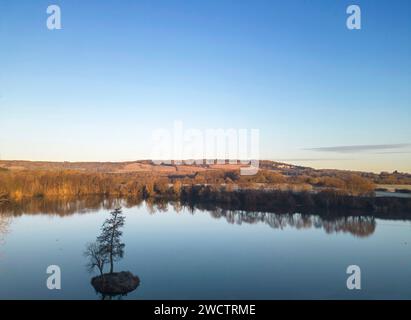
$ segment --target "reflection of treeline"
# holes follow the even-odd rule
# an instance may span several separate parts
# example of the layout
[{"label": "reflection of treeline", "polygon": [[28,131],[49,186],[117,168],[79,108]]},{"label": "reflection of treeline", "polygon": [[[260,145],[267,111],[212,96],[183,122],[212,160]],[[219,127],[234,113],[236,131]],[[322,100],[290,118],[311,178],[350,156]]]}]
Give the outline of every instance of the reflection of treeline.
[{"label": "reflection of treeline", "polygon": [[238,171],[216,170],[209,170],[188,175],[170,175],[153,172],[127,173],[97,173],[83,172],[64,170],[66,171],[14,171],[0,172],[0,195],[3,194],[12,199],[19,199],[23,197],[75,196],[94,195],[117,196],[125,197],[129,196],[146,198],[158,196],[168,196],[173,195],[179,198],[182,188],[193,185],[214,186],[216,191],[222,188],[229,190],[259,189],[289,191],[306,191],[330,189],[349,195],[364,195],[373,194],[374,186],[371,181],[352,173],[345,173],[338,177],[287,176],[268,170],[261,170],[254,176],[241,176]]},{"label": "reflection of treeline", "polygon": [[225,218],[228,223],[237,224],[247,223],[249,224],[264,223],[275,229],[282,229],[288,227],[299,229],[322,228],[328,233],[340,233],[338,232],[349,233],[361,237],[365,237],[374,233],[376,226],[375,218],[370,216],[352,216],[326,219],[315,215],[306,215],[297,213],[293,214],[276,214],[264,212],[257,212],[237,211],[218,209],[216,209],[210,212],[216,218]]},{"label": "reflection of treeline", "polygon": [[227,209],[234,210],[259,211],[281,213],[298,212],[311,214],[316,213],[333,216],[342,215],[356,215],[371,214],[382,217],[400,218],[411,216],[411,199],[403,198],[390,198],[358,197],[345,195],[334,191],[324,191],[316,193],[283,191],[239,190],[235,192],[227,191],[215,191],[212,187],[202,186],[194,186],[190,188],[184,188],[181,193],[181,200],[183,204],[196,205],[202,204],[203,208],[211,209],[215,206]]},{"label": "reflection of treeline", "polygon": [[45,199],[39,198],[26,198],[19,201],[14,201],[10,202],[6,205],[0,206],[0,239],[3,232],[6,232],[1,227],[3,221],[10,223],[11,216],[18,216],[24,214],[48,214],[57,215],[62,217],[80,213],[94,212],[101,210],[111,210],[119,206],[130,207],[140,206],[144,204],[147,211],[151,214],[162,212],[167,212],[171,207],[173,211],[178,213],[184,210],[192,214],[198,214],[208,212],[210,216],[216,219],[224,219],[231,224],[252,224],[263,223],[274,229],[282,229],[288,227],[299,229],[322,228],[328,233],[339,233],[337,232],[349,233],[361,237],[365,237],[372,234],[375,230],[376,226],[375,218],[372,216],[340,216],[330,213],[326,215],[295,213],[288,211],[290,213],[278,213],[254,211],[235,210],[224,208],[215,204],[194,203],[188,204],[184,204],[179,201],[170,201],[164,198],[151,198],[147,200],[132,198],[116,199],[100,197],[88,197],[86,198],[49,198]]},{"label": "reflection of treeline", "polygon": [[86,197],[47,197],[49,198],[37,197],[31,198],[27,197],[17,200],[9,201],[0,206],[0,213],[5,214],[10,214],[14,216],[17,216],[25,214],[42,214],[62,216],[71,215],[77,213],[84,213],[96,211],[104,209],[108,210],[115,207],[119,200],[111,198],[107,198],[99,196],[90,196]]},{"label": "reflection of treeline", "polygon": [[263,212],[285,214],[298,212],[307,215],[319,215],[330,218],[350,216],[362,216],[367,215],[381,218],[398,219],[409,219],[411,215],[411,199],[403,198],[383,198],[346,196],[331,191],[318,193],[250,190],[227,191],[221,190],[216,191],[212,186],[187,186],[182,188],[178,197],[171,191],[164,196],[144,197],[125,197],[121,198],[100,196],[62,197],[25,197],[19,200],[11,200],[0,205],[0,213],[16,215],[27,214],[55,214],[61,216],[105,209],[106,210],[121,206],[127,208],[139,206],[145,201],[148,211],[152,213],[159,211],[167,211],[170,204],[177,212],[184,208],[207,210],[212,212],[220,209],[232,211]]}]

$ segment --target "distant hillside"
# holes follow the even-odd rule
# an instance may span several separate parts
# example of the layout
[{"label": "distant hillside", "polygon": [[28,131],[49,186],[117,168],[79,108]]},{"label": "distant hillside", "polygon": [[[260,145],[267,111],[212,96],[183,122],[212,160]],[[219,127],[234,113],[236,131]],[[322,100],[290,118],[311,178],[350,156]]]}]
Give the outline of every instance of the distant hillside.
[{"label": "distant hillside", "polygon": [[[245,166],[240,164],[229,164],[227,160],[225,164],[194,164],[190,165],[173,163],[159,165],[155,164],[150,160],[141,160],[125,162],[55,162],[8,160],[0,160],[0,171],[20,171],[24,170],[37,171],[50,171],[73,170],[82,172],[105,173],[155,173],[168,176],[187,176],[206,171],[235,171]],[[309,178],[313,179],[320,178],[339,178],[345,175],[352,173],[368,179],[378,184],[411,184],[411,174],[396,172],[391,173],[383,172],[379,174],[368,172],[351,171],[332,169],[316,169],[268,160],[259,160],[259,168],[263,170],[273,171],[288,177],[299,177],[301,181]]]},{"label": "distant hillside", "polygon": [[[91,172],[116,173],[135,172],[158,172],[171,173],[182,172],[193,173],[208,170],[237,170],[245,165],[238,164],[229,164],[228,161],[224,164],[194,164],[190,165],[182,164],[165,164],[159,165],[155,164],[150,160],[142,160],[126,162],[57,162],[35,161],[5,160],[0,160],[0,169],[15,170],[73,170]],[[275,170],[311,170],[313,169],[296,166],[278,162],[264,160],[259,163],[260,169]]]}]

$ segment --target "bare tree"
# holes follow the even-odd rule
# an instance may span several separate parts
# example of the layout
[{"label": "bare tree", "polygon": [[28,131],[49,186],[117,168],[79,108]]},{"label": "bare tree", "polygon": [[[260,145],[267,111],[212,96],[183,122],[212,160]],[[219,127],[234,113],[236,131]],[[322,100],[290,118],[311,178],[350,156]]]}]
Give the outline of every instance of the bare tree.
[{"label": "bare tree", "polygon": [[87,265],[88,271],[91,272],[96,268],[99,270],[101,276],[102,274],[103,276],[104,266],[109,260],[107,254],[102,250],[101,246],[98,242],[88,243],[85,253],[84,251],[84,255],[90,258],[90,259]]}]

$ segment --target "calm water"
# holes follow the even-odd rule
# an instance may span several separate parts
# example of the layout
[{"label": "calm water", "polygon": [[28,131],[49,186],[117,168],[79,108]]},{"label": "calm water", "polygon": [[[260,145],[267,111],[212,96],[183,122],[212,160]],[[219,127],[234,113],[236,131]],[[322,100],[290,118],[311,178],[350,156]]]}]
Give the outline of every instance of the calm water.
[{"label": "calm water", "polygon": [[[317,216],[303,216],[299,214],[279,215],[274,214],[216,211],[211,212],[163,205],[159,208],[144,203],[137,206],[122,207],[126,218],[123,236],[126,256],[115,265],[115,271],[128,270],[139,276],[141,282],[139,288],[121,299],[359,299],[411,299],[411,221],[380,220],[369,217],[343,218],[335,220],[324,220]],[[86,244],[95,240],[100,232],[100,227],[108,215],[110,204],[93,204],[89,210],[85,202],[59,203],[51,207],[33,204],[6,212],[0,213],[0,299],[100,299],[89,282],[92,276],[86,269],[87,258],[83,254]],[[346,288],[346,267],[354,264],[360,266],[362,274],[362,290],[351,291]],[[48,265],[59,265],[62,273],[62,290],[48,290],[46,286],[46,269]]]}]

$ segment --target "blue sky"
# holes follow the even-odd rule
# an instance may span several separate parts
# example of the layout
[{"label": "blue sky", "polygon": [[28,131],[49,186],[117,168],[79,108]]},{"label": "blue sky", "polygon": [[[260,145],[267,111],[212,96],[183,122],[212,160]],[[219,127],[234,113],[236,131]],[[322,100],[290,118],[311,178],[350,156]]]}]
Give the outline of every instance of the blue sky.
[{"label": "blue sky", "polygon": [[[388,170],[411,171],[411,1],[318,1],[233,1],[224,0],[104,1],[0,1],[0,158],[7,159],[88,161],[117,161],[149,158],[152,145],[150,137],[154,129],[172,128],[175,120],[182,120],[185,128],[243,128],[260,130],[260,158],[285,161],[321,168],[337,168],[375,171]],[[46,7],[51,4],[59,4],[62,12],[62,30],[49,31],[46,26]],[[362,30],[346,29],[346,7],[351,4],[360,5],[362,13]]]}]

